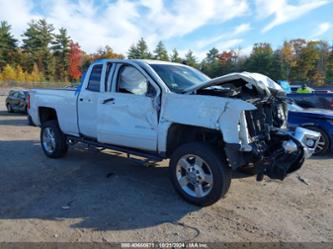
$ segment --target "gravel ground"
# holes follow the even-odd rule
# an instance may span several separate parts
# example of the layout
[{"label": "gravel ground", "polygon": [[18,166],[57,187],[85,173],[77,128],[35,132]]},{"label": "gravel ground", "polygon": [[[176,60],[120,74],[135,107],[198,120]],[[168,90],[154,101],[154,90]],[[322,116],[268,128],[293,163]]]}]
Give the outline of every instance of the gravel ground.
[{"label": "gravel ground", "polygon": [[333,158],[317,158],[306,161],[302,169],[292,175],[282,182],[265,179],[263,182],[256,182],[254,177],[246,177],[240,174],[235,174],[230,190],[224,199],[209,207],[199,208],[184,202],[174,191],[168,179],[166,161],[154,167],[147,167],[140,161],[126,158],[124,154],[108,150],[101,153],[81,146],[72,147],[65,158],[57,160],[47,159],[42,152],[39,142],[39,128],[27,126],[26,116],[19,114],[8,114],[4,108],[4,96],[0,99],[0,241],[10,242],[25,241],[59,241],[63,242],[76,241],[112,242],[129,241],[199,241],[203,242],[230,241],[314,241],[333,241]]}]

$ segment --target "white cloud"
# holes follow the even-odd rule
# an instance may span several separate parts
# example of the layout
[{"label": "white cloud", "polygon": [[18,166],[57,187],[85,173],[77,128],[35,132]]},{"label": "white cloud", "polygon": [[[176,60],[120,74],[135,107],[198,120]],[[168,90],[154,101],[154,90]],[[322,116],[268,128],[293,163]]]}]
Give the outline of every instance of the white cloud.
[{"label": "white cloud", "polygon": [[236,27],[233,33],[231,34],[233,35],[237,35],[248,31],[252,28],[251,27],[249,23],[245,23],[243,24],[242,24]]},{"label": "white cloud", "polygon": [[141,5],[149,9],[147,16],[142,20],[147,30],[156,32],[164,39],[187,34],[208,23],[220,23],[243,15],[248,9],[247,0],[207,0],[205,1],[199,0],[185,1],[178,0],[172,2],[172,6],[167,9],[162,0],[141,0]]},{"label": "white cloud", "polygon": [[249,56],[251,54],[253,47],[253,45],[249,45],[251,46],[247,46],[243,48],[240,48],[239,52],[240,56]]},{"label": "white cloud", "polygon": [[250,24],[248,23],[244,23],[234,28],[234,30],[228,33],[224,33],[220,35],[211,38],[203,39],[202,39],[196,42],[196,46],[201,49],[205,48],[208,46],[212,46],[217,43],[222,41],[223,39],[232,38],[236,37],[236,36],[246,32],[250,30],[251,28]]},{"label": "white cloud", "polygon": [[12,27],[13,33],[18,37],[23,33],[27,26],[27,23],[31,21],[32,19],[36,18],[40,17],[39,16],[33,13],[33,5],[31,1],[23,0],[0,0],[0,20],[4,20],[8,22]]},{"label": "white cloud", "polygon": [[320,36],[324,34],[328,31],[333,28],[333,25],[332,24],[328,22],[324,22],[324,23],[319,24],[317,28],[312,37],[314,37],[315,38]]},{"label": "white cloud", "polygon": [[243,42],[243,39],[229,39],[231,40],[226,40],[219,43],[215,46],[218,50],[223,51],[227,50],[234,49],[240,44]]},{"label": "white cloud", "polygon": [[272,21],[265,26],[262,30],[262,32],[266,32],[279,25],[289,22],[298,18],[302,16],[319,7],[330,2],[327,0],[321,0],[311,1],[307,0],[299,1],[298,4],[293,5],[288,3],[287,0],[270,0],[272,1],[264,0],[256,0],[256,4],[257,16],[260,18],[266,18],[273,15],[274,17]]},{"label": "white cloud", "polygon": [[[112,5],[108,4],[102,12],[97,8],[93,1],[85,0],[79,0],[77,5],[66,0],[57,0],[50,3],[46,10],[48,14],[46,17],[48,21],[53,24],[58,28],[63,27],[67,28],[69,33],[74,40],[80,43],[81,47],[88,52],[92,52],[101,47],[108,44],[117,52],[126,52],[131,43],[140,37],[139,32],[135,25],[130,20],[137,17],[136,6],[132,3],[128,1],[118,1]],[[125,12],[127,18],[123,18]]]},{"label": "white cloud", "polygon": [[[158,40],[165,40],[186,35],[203,26],[214,23],[218,24],[237,17],[243,16],[248,10],[247,0],[192,0],[191,2],[179,0],[175,0],[167,7],[165,1],[161,0],[122,0],[110,1],[104,0],[99,2],[99,4],[92,0],[79,0],[75,1],[65,0],[51,0],[37,3],[44,6],[43,13],[35,13],[36,9],[37,1],[27,0],[0,0],[0,19],[6,19],[13,27],[13,31],[18,38],[26,28],[27,22],[34,18],[44,17],[57,28],[62,27],[67,28],[69,33],[75,41],[79,42],[84,50],[91,52],[102,46],[108,44],[118,52],[126,53],[129,46],[135,42],[141,37],[145,38],[150,46],[154,46]],[[241,32],[246,26],[240,28],[237,32]]]}]

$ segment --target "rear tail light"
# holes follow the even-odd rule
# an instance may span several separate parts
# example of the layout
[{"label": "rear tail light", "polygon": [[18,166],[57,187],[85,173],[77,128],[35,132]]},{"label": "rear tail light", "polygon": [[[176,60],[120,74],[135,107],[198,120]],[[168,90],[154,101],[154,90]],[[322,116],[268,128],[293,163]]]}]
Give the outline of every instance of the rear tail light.
[{"label": "rear tail light", "polygon": [[30,96],[28,93],[27,100],[27,109],[30,110]]},{"label": "rear tail light", "polygon": [[333,110],[333,99],[330,103],[330,106]]}]

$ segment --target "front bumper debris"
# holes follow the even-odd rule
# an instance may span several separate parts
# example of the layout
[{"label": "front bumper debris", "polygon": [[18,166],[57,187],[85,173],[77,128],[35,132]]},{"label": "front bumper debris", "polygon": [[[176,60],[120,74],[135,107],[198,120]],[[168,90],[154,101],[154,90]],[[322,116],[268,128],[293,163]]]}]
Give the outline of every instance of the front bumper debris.
[{"label": "front bumper debris", "polygon": [[[264,175],[266,175],[273,179],[277,179],[282,180],[289,174],[301,168],[303,164],[305,159],[311,157],[315,150],[318,143],[320,137],[319,133],[304,128],[298,127],[294,133],[286,135],[282,132],[278,132],[272,136],[275,143],[274,150],[271,150],[272,153],[265,157],[258,164],[258,169],[257,180],[262,180]],[[277,143],[275,142],[281,139],[280,146],[276,146]]]},{"label": "front bumper debris", "polygon": [[281,129],[276,129],[269,134],[270,139],[268,142],[262,139],[251,144],[252,150],[250,151],[241,151],[241,148],[239,144],[225,144],[225,152],[229,163],[232,168],[235,169],[253,164],[256,170],[257,176],[257,180],[262,180],[264,175],[267,175],[269,178],[282,180],[289,174],[301,168],[305,159],[310,157],[314,153],[320,137],[319,133],[303,128],[299,127],[293,132]]}]

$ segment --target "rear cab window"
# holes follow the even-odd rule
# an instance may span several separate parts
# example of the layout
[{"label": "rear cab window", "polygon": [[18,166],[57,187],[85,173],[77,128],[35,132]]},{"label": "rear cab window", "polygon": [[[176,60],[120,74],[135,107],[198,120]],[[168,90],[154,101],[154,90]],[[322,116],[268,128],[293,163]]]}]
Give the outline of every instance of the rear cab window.
[{"label": "rear cab window", "polygon": [[98,64],[94,65],[91,71],[87,87],[86,89],[92,91],[96,92],[100,92],[101,81],[101,77],[103,68],[103,64]]}]

